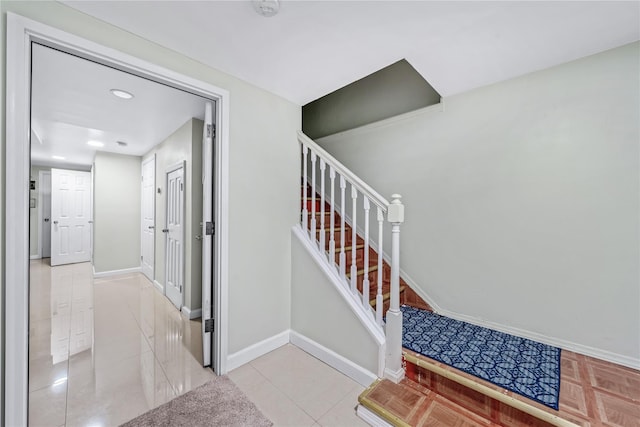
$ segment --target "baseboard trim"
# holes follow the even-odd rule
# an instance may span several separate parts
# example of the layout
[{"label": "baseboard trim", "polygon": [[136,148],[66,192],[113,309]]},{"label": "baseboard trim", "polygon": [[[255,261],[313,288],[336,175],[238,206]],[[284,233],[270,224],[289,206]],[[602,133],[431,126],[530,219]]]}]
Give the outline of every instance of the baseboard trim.
[{"label": "baseboard trim", "polygon": [[93,274],[94,278],[98,278],[114,276],[126,274],[142,272],[140,267],[136,267],[124,269],[107,271],[101,272],[96,272],[94,266],[94,272]]},{"label": "baseboard trim", "polygon": [[367,408],[360,403],[356,408],[356,412],[357,416],[363,420],[371,426],[376,427],[392,427],[392,424],[390,424],[385,420],[380,417],[372,411]]},{"label": "baseboard trim", "polygon": [[184,305],[181,309],[182,314],[186,317],[191,320],[194,319],[201,317],[202,313],[202,309],[201,308],[195,309],[192,310],[185,306]]},{"label": "baseboard trim", "polygon": [[159,282],[157,280],[153,280],[153,284],[156,289],[162,294],[164,295],[164,285],[163,285]]},{"label": "baseboard trim", "polygon": [[227,356],[226,366],[227,372],[239,367],[290,342],[290,330],[287,330],[268,338]]},{"label": "baseboard trim", "polygon": [[365,387],[367,387],[379,378],[375,374],[328,348],[297,332],[292,330],[290,333],[290,342],[301,349],[327,364]]},{"label": "baseboard trim", "polygon": [[470,316],[457,313],[446,310],[440,310],[438,314],[458,320],[517,336],[529,339],[549,345],[577,353],[635,369],[640,371],[640,360],[628,356],[622,355],[605,350],[583,345],[559,338],[546,336],[538,333],[504,325]]}]

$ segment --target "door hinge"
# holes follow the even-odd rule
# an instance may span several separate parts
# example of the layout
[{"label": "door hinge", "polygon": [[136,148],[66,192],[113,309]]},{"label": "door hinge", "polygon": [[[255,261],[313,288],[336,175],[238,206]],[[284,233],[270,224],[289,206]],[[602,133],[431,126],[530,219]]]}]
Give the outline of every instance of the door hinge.
[{"label": "door hinge", "polygon": [[207,138],[211,138],[213,139],[215,135],[215,125],[213,124],[208,124],[207,127]]},{"label": "door hinge", "polygon": [[214,319],[212,318],[210,319],[206,319],[205,322],[205,333],[214,332]]},{"label": "door hinge", "polygon": [[180,191],[183,191],[183,183],[180,183]]},{"label": "door hinge", "polygon": [[141,261],[143,261],[143,256],[141,255],[140,259],[141,257]]},{"label": "door hinge", "polygon": [[206,231],[205,229],[206,235],[213,235],[215,232],[215,223],[213,222],[207,221],[206,224]]}]

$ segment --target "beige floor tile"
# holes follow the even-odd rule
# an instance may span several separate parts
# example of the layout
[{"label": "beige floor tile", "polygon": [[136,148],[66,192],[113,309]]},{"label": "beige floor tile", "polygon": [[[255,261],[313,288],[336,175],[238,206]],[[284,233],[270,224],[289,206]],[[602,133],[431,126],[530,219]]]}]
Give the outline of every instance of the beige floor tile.
[{"label": "beige floor tile", "polygon": [[240,367],[239,367],[228,373],[229,378],[244,392],[268,380],[258,371],[250,364],[248,363]]},{"label": "beige floor tile", "polygon": [[333,407],[318,420],[319,425],[326,427],[356,427],[360,426],[364,427],[368,425],[356,415],[356,411],[355,409],[358,403],[358,396],[364,391],[364,387],[358,385],[344,397]]},{"label": "beige floor tile", "polygon": [[160,364],[166,375],[170,384],[172,385],[177,395],[183,394],[211,380],[215,375],[210,368],[205,368],[191,355],[187,349],[181,348],[177,351],[180,355],[166,362]]},{"label": "beige floor tile", "polygon": [[51,355],[46,356],[35,359],[29,361],[29,391],[33,391],[38,390],[64,380],[68,375],[68,361],[65,359],[57,363],[53,363],[53,359]]},{"label": "beige floor tile", "polygon": [[273,422],[275,426],[293,426],[300,427],[313,425],[316,421],[306,413],[281,391],[268,381],[264,381],[245,391],[245,393],[254,404]]},{"label": "beige floor tile", "polygon": [[173,397],[174,393],[162,369],[153,357],[152,353],[148,352],[119,362],[104,370],[96,370],[93,375],[81,375],[69,377],[67,412],[67,425],[87,425],[91,424],[116,425],[133,418],[155,407]]},{"label": "beige floor tile", "polygon": [[63,425],[65,424],[67,384],[64,382],[57,385],[44,388],[29,393],[29,425],[33,427],[43,427]]}]

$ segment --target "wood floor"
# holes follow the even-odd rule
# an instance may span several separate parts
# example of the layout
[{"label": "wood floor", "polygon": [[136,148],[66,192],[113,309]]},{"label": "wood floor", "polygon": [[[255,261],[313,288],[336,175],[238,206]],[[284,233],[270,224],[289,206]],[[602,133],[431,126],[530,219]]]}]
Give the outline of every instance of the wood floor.
[{"label": "wood floor", "polygon": [[385,380],[378,383],[366,390],[361,397],[361,402],[378,414],[382,414],[396,425],[427,426],[543,426],[569,424],[591,427],[609,426],[640,427],[640,371],[563,350],[562,355],[560,406],[558,412],[554,410],[433,360],[433,364],[466,378],[470,378],[506,396],[560,418],[551,424],[473,390],[422,367],[408,364],[407,375],[410,379],[406,379],[397,385]]}]

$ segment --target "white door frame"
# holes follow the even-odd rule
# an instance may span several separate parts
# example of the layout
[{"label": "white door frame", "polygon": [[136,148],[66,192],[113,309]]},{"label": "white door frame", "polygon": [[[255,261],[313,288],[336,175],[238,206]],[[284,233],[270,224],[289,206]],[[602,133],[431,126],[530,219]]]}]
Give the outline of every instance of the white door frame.
[{"label": "white door frame", "polygon": [[[154,153],[143,159],[141,163],[141,170],[143,177],[141,184],[141,252],[144,252],[145,237],[145,233],[144,229],[145,225],[144,210],[145,210],[144,201],[144,169],[146,163],[153,162],[153,196],[152,200],[153,212],[153,244],[151,249],[153,253],[153,265],[150,273],[151,277],[146,276],[151,280],[152,284],[155,279],[155,264],[156,266],[155,242],[157,230],[155,228],[156,218],[156,214],[155,210],[156,206],[156,163],[156,154]],[[141,255],[141,269],[144,274],[145,271],[143,257]]]},{"label": "white door frame", "polygon": [[[39,258],[44,258],[44,245],[43,241],[44,231],[44,212],[45,204],[44,206],[43,182],[43,175],[49,175],[49,239],[49,247],[51,242],[50,237],[51,213],[51,170],[38,170],[38,206],[37,210],[38,226],[37,225],[38,233],[38,249],[37,254]],[[49,257],[50,255],[50,249],[49,251]]]},{"label": "white door frame", "polygon": [[[214,369],[219,374],[227,373],[228,335],[227,315],[228,287],[228,264],[229,134],[229,95],[228,91],[55,28],[7,11],[6,42],[6,137],[5,178],[5,195],[4,263],[5,269],[4,284],[11,282],[12,286],[4,286],[5,296],[3,303],[6,324],[11,324],[12,328],[6,328],[0,351],[4,358],[4,371],[0,373],[0,383],[5,382],[0,396],[4,403],[4,425],[27,425],[28,399],[29,238],[30,118],[31,42],[37,42],[88,59],[202,96],[216,102],[216,121],[218,128],[215,147],[216,173],[220,178],[216,183],[216,221],[219,229],[215,236],[216,254],[215,263],[215,316],[219,321],[215,331]],[[9,346],[11,351],[3,351]]]}]

